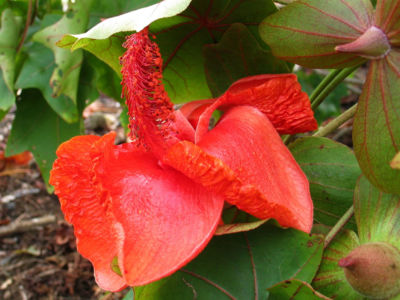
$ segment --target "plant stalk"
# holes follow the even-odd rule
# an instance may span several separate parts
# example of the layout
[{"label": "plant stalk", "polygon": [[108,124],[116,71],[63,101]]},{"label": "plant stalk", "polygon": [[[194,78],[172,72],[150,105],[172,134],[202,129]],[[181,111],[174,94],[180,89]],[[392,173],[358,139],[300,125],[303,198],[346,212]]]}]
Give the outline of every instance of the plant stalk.
[{"label": "plant stalk", "polygon": [[310,101],[313,102],[314,100],[326,87],[342,70],[343,69],[335,69],[330,72],[330,73],[326,75],[323,79],[313,91],[310,96]]},{"label": "plant stalk", "polygon": [[325,126],[320,127],[312,136],[317,137],[321,137],[325,136],[334,131],[343,124],[354,116],[356,112],[357,108],[357,103],[347,110],[330,122]]},{"label": "plant stalk", "polygon": [[324,249],[327,247],[334,238],[352,217],[354,212],[354,206],[352,205],[344,214],[339,220],[331,229],[326,236],[324,242]]},{"label": "plant stalk", "polygon": [[16,52],[18,53],[21,49],[24,43],[26,36],[28,32],[29,26],[31,25],[32,11],[32,0],[29,0],[28,4],[28,8],[26,20],[25,26],[22,34],[19,43],[16,48]]},{"label": "plant stalk", "polygon": [[329,94],[333,90],[347,77],[356,70],[359,66],[358,66],[336,70],[332,71],[329,75],[324,78],[314,91],[310,97],[311,105],[312,109],[315,110]]}]

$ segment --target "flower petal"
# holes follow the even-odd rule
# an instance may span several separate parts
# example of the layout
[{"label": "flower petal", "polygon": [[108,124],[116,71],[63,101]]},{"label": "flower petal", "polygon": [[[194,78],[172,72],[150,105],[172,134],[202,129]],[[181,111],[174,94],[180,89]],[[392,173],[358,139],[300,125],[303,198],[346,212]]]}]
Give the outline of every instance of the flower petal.
[{"label": "flower petal", "polygon": [[[58,148],[57,153],[58,158],[54,163],[50,178],[50,183],[55,187],[55,192],[60,199],[61,207],[67,221],[74,225],[75,235],[77,239],[77,247],[79,252],[85,257],[90,260],[95,269],[96,282],[104,289],[112,291],[116,291],[120,290],[126,286],[125,281],[111,270],[111,261],[117,254],[116,241],[116,237],[112,228],[113,224],[113,220],[108,216],[104,201],[100,195],[98,188],[94,180],[95,175],[92,167],[93,163],[92,159],[101,155],[101,149],[97,149],[92,146],[102,138],[88,135],[75,137],[64,143]],[[103,138],[114,140],[115,134],[111,134]]]},{"label": "flower petal", "polygon": [[119,247],[118,260],[123,275],[129,285],[143,285],[168,275],[180,268],[196,256],[205,246],[213,235],[215,231],[219,221],[224,201],[223,197],[210,192],[203,187],[175,170],[161,164],[152,153],[143,151],[131,144],[124,144],[110,148],[105,148],[104,157],[96,168],[96,173],[112,204],[112,211],[119,223],[116,228],[121,238]]},{"label": "flower petal", "polygon": [[165,162],[211,190],[224,195],[227,201],[237,206],[241,209],[261,219],[274,218],[283,226],[296,228],[310,233],[313,219],[313,206],[309,191],[309,184],[304,174],[282,141],[268,118],[254,107],[246,106],[238,106],[227,111],[215,128],[206,133],[196,145],[189,142],[180,142],[171,147],[164,158]]},{"label": "flower petal", "polygon": [[202,99],[204,100],[191,101],[186,103],[179,109],[186,118],[195,129],[196,129],[199,118],[206,108],[216,101],[213,99]]},{"label": "flower petal", "polygon": [[224,110],[233,106],[247,105],[254,106],[266,115],[280,134],[291,134],[315,130],[318,126],[313,114],[307,94],[301,91],[301,86],[297,81],[297,77],[293,74],[270,74],[266,75],[258,75],[245,78],[235,82],[226,92],[204,111],[200,118],[196,134],[196,141],[200,140],[203,135],[207,132],[208,128],[209,120],[214,110],[220,107]]},{"label": "flower petal", "polygon": [[195,131],[194,129],[188,120],[182,113],[180,110],[176,110],[175,112],[174,110],[174,121],[173,126],[177,133],[177,137],[181,140],[185,140],[194,141]]}]

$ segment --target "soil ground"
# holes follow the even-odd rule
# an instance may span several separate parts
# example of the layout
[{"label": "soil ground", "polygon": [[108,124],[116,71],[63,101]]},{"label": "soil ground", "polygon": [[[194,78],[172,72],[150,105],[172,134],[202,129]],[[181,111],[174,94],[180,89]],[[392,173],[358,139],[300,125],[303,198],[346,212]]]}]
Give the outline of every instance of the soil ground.
[{"label": "soil ground", "polygon": [[[126,291],[113,294],[101,290],[94,282],[92,265],[77,252],[72,227],[65,221],[56,196],[48,193],[37,166],[33,159],[28,165],[15,165],[4,160],[0,164],[0,299],[5,300],[58,299],[63,300],[100,299],[104,300],[121,299]],[[117,130],[123,139],[123,130],[118,121],[118,116],[121,110],[115,102],[104,100],[90,106],[86,112],[87,118],[85,122],[87,131],[91,133],[101,134],[109,130]],[[12,110],[0,123],[0,151],[4,150],[14,115]],[[19,226],[18,232],[5,233],[6,229],[14,229]],[[38,226],[34,223],[43,222],[44,226]]]}]

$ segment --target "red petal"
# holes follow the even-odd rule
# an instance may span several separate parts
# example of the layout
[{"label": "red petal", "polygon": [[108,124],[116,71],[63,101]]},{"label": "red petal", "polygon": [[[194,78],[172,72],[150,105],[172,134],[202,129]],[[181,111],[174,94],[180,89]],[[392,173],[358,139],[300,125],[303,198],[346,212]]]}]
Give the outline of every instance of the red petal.
[{"label": "red petal", "polygon": [[[58,196],[60,200],[62,211],[64,212],[66,220],[73,224],[77,241],[77,247],[79,252],[85,257],[91,261],[95,269],[96,280],[100,287],[107,290],[116,291],[120,290],[126,286],[125,280],[111,270],[111,261],[117,255],[116,238],[112,228],[113,224],[113,220],[108,216],[106,205],[94,180],[93,163],[92,159],[101,155],[101,149],[97,149],[92,145],[100,140],[100,137],[94,136],[78,136],[64,143],[58,148],[57,153],[58,158],[55,162],[50,176],[50,183],[55,187],[55,192]],[[110,134],[102,139],[114,140],[115,134]]]},{"label": "red petal", "polygon": [[186,103],[179,109],[186,118],[195,129],[197,126],[198,121],[201,115],[207,107],[209,107],[216,100],[212,99],[205,99],[203,100],[192,101],[187,103]]},{"label": "red petal", "polygon": [[280,138],[270,121],[255,108],[247,106],[234,107],[226,113],[216,127],[204,135],[197,146],[189,142],[181,142],[171,147],[165,158],[166,162],[209,189],[224,195],[227,201],[237,206],[241,209],[259,218],[274,218],[283,226],[296,228],[310,233],[313,219],[313,206],[309,191],[309,184],[304,174]]},{"label": "red petal", "polygon": [[120,268],[128,284],[133,286],[142,285],[161,278],[170,274],[184,265],[196,256],[205,246],[213,235],[219,222],[224,201],[223,197],[207,191],[201,186],[180,173],[166,166],[162,166],[156,158],[149,152],[143,152],[131,144],[124,144],[107,150],[104,154],[104,158],[96,169],[97,175],[112,202],[113,213],[119,223],[118,228],[121,239],[118,257]]},{"label": "red petal", "polygon": [[185,140],[194,141],[195,132],[194,129],[187,119],[182,113],[180,110],[176,110],[175,112],[174,110],[174,128],[177,132],[177,137],[181,140]]},{"label": "red petal", "polygon": [[276,74],[271,75],[258,75],[245,78],[235,82],[214,104],[207,108],[200,118],[196,135],[196,141],[200,139],[208,129],[209,120],[214,110],[219,108],[226,109],[233,106],[248,105],[255,107],[266,115],[280,134],[291,134],[315,130],[318,126],[316,121],[313,116],[313,112],[307,94],[301,91],[301,86],[297,81],[297,77],[293,74]]}]

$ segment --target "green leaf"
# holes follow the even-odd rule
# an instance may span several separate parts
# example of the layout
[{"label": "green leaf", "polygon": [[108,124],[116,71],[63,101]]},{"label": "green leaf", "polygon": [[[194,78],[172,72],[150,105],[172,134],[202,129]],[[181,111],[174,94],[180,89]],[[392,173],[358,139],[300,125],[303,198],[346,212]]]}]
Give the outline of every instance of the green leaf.
[{"label": "green leaf", "polygon": [[0,110],[0,121],[5,117],[8,112],[8,110]]},{"label": "green leaf", "polygon": [[268,300],[296,299],[297,300],[310,300],[323,299],[327,300],[331,299],[317,292],[307,283],[296,279],[292,279],[279,283],[268,289],[270,293]]},{"label": "green leaf", "polygon": [[122,276],[122,273],[119,266],[118,262],[118,258],[119,257],[115,256],[112,261],[111,263],[111,267],[112,271],[120,276]]},{"label": "green leaf", "polygon": [[360,243],[375,242],[386,242],[400,249],[400,197],[395,195],[383,193],[375,187],[362,175],[357,184],[354,196],[354,212],[358,228]]},{"label": "green leaf", "polygon": [[37,43],[31,43],[27,49],[27,57],[17,80],[15,86],[22,89],[29,88],[36,88],[40,90],[46,100],[53,110],[59,114],[62,118],[68,122],[76,122],[78,119],[78,114],[76,106],[73,100],[62,93],[58,98],[53,97],[53,91],[49,83],[55,66],[53,53],[47,48]]},{"label": "green leaf", "polygon": [[268,221],[268,219],[266,220],[262,220],[251,222],[246,223],[242,223],[226,224],[218,226],[217,231],[216,229],[215,235],[222,235],[236,233],[253,230],[259,227]]},{"label": "green leaf", "polygon": [[301,65],[312,68],[343,68],[358,65],[366,60],[354,54],[341,53],[335,52],[335,46],[351,42],[358,38],[371,24],[373,8],[369,0],[331,0],[327,1],[315,0],[303,0],[301,1],[295,1],[281,9],[279,12],[268,17],[264,20],[260,26],[260,33],[262,38],[272,49],[273,54],[282,59]]},{"label": "green leaf", "polygon": [[122,15],[106,19],[85,33],[70,35],[76,38],[73,48],[77,48],[79,42],[84,42],[83,39],[105,39],[116,33],[132,31],[140,31],[153,22],[159,19],[174,16],[185,10],[192,0],[165,0],[158,3],[142,8],[138,9]]},{"label": "green leaf", "polygon": [[396,169],[400,169],[400,152],[398,152],[393,159],[390,164],[392,168]]},{"label": "green leaf", "polygon": [[134,0],[130,1],[122,0],[115,0],[111,1],[103,0],[101,1],[97,1],[95,6],[92,6],[90,12],[93,17],[101,17],[101,19],[108,18],[125,13],[130,11],[139,9],[148,6],[158,3],[161,0],[148,0],[144,1],[140,0]]},{"label": "green leaf", "polygon": [[389,37],[389,41],[392,46],[400,46],[400,36],[399,32],[400,28],[400,8],[399,10],[400,0],[386,0],[384,1],[378,1],[376,6],[375,21],[376,25],[385,32],[388,37]]},{"label": "green leaf", "polygon": [[[335,224],[353,203],[353,194],[356,182],[361,172],[354,154],[351,149],[344,145],[326,138],[316,137],[305,137],[297,140],[288,146],[294,157],[306,175],[310,183],[310,190],[315,209],[315,222],[331,226]],[[351,227],[354,228],[354,221]]]},{"label": "green leaf", "polygon": [[8,141],[6,151],[6,156],[14,155],[27,150],[32,152],[41,171],[43,178],[47,185],[47,189],[51,191],[52,187],[48,185],[49,173],[56,156],[55,152],[58,146],[67,139],[79,134],[79,123],[69,124],[62,120],[48,105],[38,90],[34,89],[28,89],[22,91],[21,100],[17,102],[17,112]]},{"label": "green leaf", "polygon": [[217,44],[207,45],[204,48],[205,65],[207,81],[209,87],[214,97],[220,96],[234,81],[247,76],[267,73],[272,74],[286,73],[291,71],[286,63],[277,59],[272,55],[270,50],[264,50],[254,36],[250,32],[244,24],[236,23],[231,25],[222,37],[221,41]]},{"label": "green leaf", "polygon": [[321,265],[316,276],[313,280],[312,284],[315,289],[325,295],[334,299],[359,300],[364,298],[357,293],[356,293],[347,281],[343,269],[338,264],[340,259],[347,256],[351,251],[359,245],[358,237],[353,231],[343,230],[333,240],[324,251]]},{"label": "green leaf", "polygon": [[249,232],[215,237],[201,254],[184,268],[169,277],[142,287],[135,288],[135,300],[145,299],[149,300],[164,299],[162,300],[176,299],[177,295],[182,299],[190,299],[194,298],[198,300],[225,299],[247,300],[252,299],[266,299],[268,293],[266,289],[272,285],[287,279],[296,278],[308,282],[313,278],[320,261],[322,249],[322,241],[320,236],[310,236],[302,232],[290,229],[286,230],[265,224],[257,229]]},{"label": "green leaf", "polygon": [[120,66],[119,58],[124,52],[124,48],[121,46],[124,40],[124,36],[120,34],[116,34],[107,39],[101,40],[85,40],[79,43],[74,46],[76,38],[72,36],[66,35],[57,44],[58,47],[67,48],[71,48],[71,50],[75,50],[79,48],[83,48],[93,54],[106,63],[120,76],[121,64]]},{"label": "green leaf", "polygon": [[98,90],[102,92],[106,95],[122,103],[125,101],[121,97],[122,91],[121,80],[119,76],[108,66],[102,61],[97,58],[91,54],[87,53],[85,59],[93,70],[95,77],[93,84],[97,87]]},{"label": "green leaf", "polygon": [[400,170],[392,169],[389,164],[400,148],[400,50],[393,49],[384,59],[372,61],[363,90],[359,100],[358,108],[355,116],[353,130],[353,140],[354,150],[363,174],[377,187],[385,192],[400,194]]},{"label": "green leaf", "polygon": [[20,32],[22,27],[22,23],[20,18],[15,17],[10,7],[3,10],[1,17],[0,40],[0,70],[1,68],[0,77],[0,110],[5,111],[13,105],[15,101],[14,86],[16,63],[15,64],[16,56],[16,51],[20,38]]},{"label": "green leaf", "polygon": [[53,90],[53,96],[58,97],[62,94],[66,95],[76,103],[77,94],[80,70],[83,58],[82,50],[72,53],[68,50],[57,47],[56,43],[65,33],[76,33],[86,29],[89,18],[89,10],[94,0],[87,0],[85,1],[77,1],[73,6],[73,10],[64,15],[59,21],[45,28],[38,32],[33,36],[33,40],[40,43],[51,49],[54,53],[55,67],[50,79],[50,84]]},{"label": "green leaf", "polygon": [[122,300],[132,300],[136,299],[134,297],[134,292],[132,288],[129,288],[129,290],[125,295]]}]

